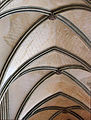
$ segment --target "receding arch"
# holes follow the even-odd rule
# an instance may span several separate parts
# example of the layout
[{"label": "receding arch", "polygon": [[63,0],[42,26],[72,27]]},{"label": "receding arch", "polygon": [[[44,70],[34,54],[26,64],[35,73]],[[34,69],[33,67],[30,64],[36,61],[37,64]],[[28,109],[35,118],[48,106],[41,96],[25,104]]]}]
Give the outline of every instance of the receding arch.
[{"label": "receding arch", "polygon": [[[0,5],[0,8],[1,10],[5,8],[5,6],[6,6],[14,0],[3,0]],[[91,4],[90,0],[82,0],[85,2],[89,4]]]},{"label": "receding arch", "polygon": [[[49,120],[53,120],[59,115],[63,113],[63,110],[60,110],[56,112],[49,118]],[[71,114],[80,120],[84,120],[84,118],[83,118],[80,116],[78,116],[80,115],[75,112],[71,110],[67,113],[70,113]],[[67,112],[67,111],[66,110],[66,112]]]},{"label": "receding arch", "polygon": [[31,26],[29,28],[20,38],[18,41],[9,55],[1,71],[1,81],[0,82],[2,82],[3,77],[5,73],[5,72],[9,65],[16,52],[19,48],[20,46],[30,33],[43,22],[48,19],[48,16],[45,16],[45,15],[41,17]]},{"label": "receding arch", "polygon": [[24,75],[31,72],[41,70],[51,70],[56,72],[53,74],[62,74],[66,76],[76,83],[77,85],[78,83],[78,87],[79,86],[89,95],[90,95],[90,91],[89,90],[85,85],[72,75],[64,70],[71,69],[82,69],[83,70],[82,66],[76,65],[65,65],[67,66],[60,67],[56,68],[58,67],[44,66],[36,67],[25,70],[22,72],[20,74],[16,79],[17,79],[23,75]]},{"label": "receding arch", "polygon": [[20,13],[24,12],[22,13],[27,12],[38,12],[48,16],[51,14],[51,11],[48,10],[43,8],[35,7],[26,6],[24,7],[17,8],[9,10],[8,10],[4,12],[1,12],[0,15],[0,19],[2,19],[2,18],[7,16],[10,15],[18,13]]},{"label": "receding arch", "polygon": [[6,11],[0,14],[0,19],[11,14],[13,14],[21,12],[39,12],[49,16],[52,12],[54,14],[54,15],[64,12],[71,10],[79,9],[89,11],[91,11],[91,8],[89,6],[82,4],[75,4],[71,5],[66,5],[56,9],[57,10],[53,10],[53,12],[49,11],[49,10],[43,8],[33,7],[29,7],[29,6],[17,8]]},{"label": "receding arch", "polygon": [[29,72],[32,72],[38,70],[48,70],[57,71],[58,69],[62,71],[64,70],[71,69],[79,69],[87,71],[87,72],[90,72],[88,71],[87,70],[87,68],[86,70],[83,66],[79,65],[65,65],[60,67],[46,66],[40,66],[27,69],[21,72],[17,78],[16,79]]},{"label": "receding arch", "polygon": [[[45,81],[52,76],[56,74],[57,67],[56,69],[55,67],[55,69],[44,76],[38,81],[28,93],[20,106],[17,112],[15,119],[18,119],[20,115],[26,104],[35,90]],[[69,73],[65,71],[63,71],[67,69],[67,66],[66,65],[63,69],[62,67],[58,69],[61,70],[60,73],[60,74],[64,74],[65,75],[75,82],[77,84],[85,91],[86,91],[86,93],[90,95],[90,91],[85,87],[87,86],[85,86],[70,74]],[[32,71],[33,70],[35,69],[29,69],[24,71],[20,74],[19,78],[20,76]],[[72,69],[76,69],[76,66],[72,65],[74,66],[69,66],[70,69],[71,69],[70,67],[74,67]],[[40,67],[38,68],[42,70],[45,68],[40,68]],[[87,90],[84,90],[85,89]]]},{"label": "receding arch", "polygon": [[34,106],[27,114],[28,115],[24,115],[26,116],[22,119],[28,119],[25,117],[30,116],[31,117],[36,110],[45,103],[49,101],[54,98],[59,97],[57,96],[62,96],[75,102],[80,105],[83,109],[88,111],[89,113],[90,111],[90,110],[86,105],[75,98],[66,94],[62,92],[58,92],[46,98]]},{"label": "receding arch", "polygon": [[80,107],[82,106],[72,106],[66,107],[54,106],[45,106],[47,107],[40,108],[35,111],[32,115],[32,116],[42,111],[49,110],[70,110],[80,109],[84,110]]},{"label": "receding arch", "polygon": [[79,62],[90,71],[90,69],[91,69],[89,64],[85,61],[83,60],[79,57],[71,53],[64,49],[54,46],[52,47],[51,47],[47,49],[42,52],[41,52],[28,60],[21,65],[8,79],[5,83],[1,89],[0,101],[1,103],[3,96],[4,98],[4,95],[7,91],[8,90],[10,85],[17,77],[21,71],[25,68],[31,63],[42,56],[53,51],[58,51],[56,52],[62,53],[70,57],[71,57]]},{"label": "receding arch", "polygon": [[[31,32],[43,22],[49,18],[46,16],[41,17],[39,20],[38,20],[25,32],[23,36],[20,37],[22,38],[20,38],[18,43],[17,43],[12,51],[6,61],[3,68],[2,67],[1,75],[1,79],[2,79],[7,68],[11,60],[20,46],[22,43]],[[89,39],[84,35],[86,34],[83,34],[75,25],[74,27],[74,23],[73,25],[69,20],[62,16],[58,15],[57,18],[61,20],[59,21],[61,21],[65,24],[71,28],[73,29],[71,30],[73,30],[83,39],[84,43],[88,44],[88,46],[90,46],[89,41]]]},{"label": "receding arch", "polygon": [[[35,25],[39,24],[37,25],[41,24],[41,20],[43,23],[47,18],[48,20],[48,18],[52,13],[52,12],[45,9],[42,9],[44,12],[45,10],[45,13],[49,16],[43,16],[43,18],[41,18],[32,25],[21,37],[17,43],[14,48],[11,52],[4,65],[1,72],[1,82],[2,80],[2,79],[9,64],[11,60],[15,54],[17,50],[22,43],[26,38],[32,31],[33,30],[38,26]],[[80,29],[76,27],[73,23],[66,18],[60,15],[59,15],[55,17],[59,18],[57,19],[61,19],[59,20],[61,21],[69,27],[79,36],[80,36],[80,39],[81,37],[83,41],[90,49],[91,47],[91,42],[90,41],[84,33],[80,31]],[[59,9],[61,10],[62,9],[64,8],[65,9],[65,6],[63,6],[64,7]],[[69,5],[68,8],[71,8],[72,6]],[[38,12],[41,12],[40,10],[41,10],[41,9],[40,7]],[[57,12],[57,8],[53,13],[54,15],[54,12]],[[81,9],[83,9],[84,5],[83,4]],[[73,5],[73,8],[75,7],[76,5]],[[31,9],[34,8],[33,6]],[[79,5],[76,6],[78,6],[79,8]],[[38,9],[37,7],[36,10]],[[88,7],[87,5],[86,7]],[[47,13],[48,12],[50,13]]]},{"label": "receding arch", "polygon": [[[58,110],[62,113],[59,114],[66,112],[67,113],[71,113],[69,114],[73,113],[73,116],[79,119],[79,120],[83,120],[85,119],[81,119],[83,118],[76,113],[71,111],[77,109],[83,109],[79,106],[73,106],[67,107],[53,106],[47,106],[49,107],[44,107],[37,110],[30,116],[31,115],[28,115],[29,112],[24,116],[22,120],[28,119],[29,118],[35,115],[36,114],[37,114],[44,111],[51,110]],[[52,120],[50,118],[47,120]]]}]

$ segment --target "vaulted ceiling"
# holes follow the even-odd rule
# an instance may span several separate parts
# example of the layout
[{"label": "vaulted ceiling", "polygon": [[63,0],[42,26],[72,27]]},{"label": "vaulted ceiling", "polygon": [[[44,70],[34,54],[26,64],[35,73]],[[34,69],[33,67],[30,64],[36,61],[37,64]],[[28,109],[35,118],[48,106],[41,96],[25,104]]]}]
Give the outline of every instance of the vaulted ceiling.
[{"label": "vaulted ceiling", "polygon": [[0,3],[0,72],[0,119],[3,120],[57,120],[90,120],[91,106],[90,107],[91,99],[91,92],[90,94],[91,86],[91,1],[89,0],[53,0],[1,0]]}]

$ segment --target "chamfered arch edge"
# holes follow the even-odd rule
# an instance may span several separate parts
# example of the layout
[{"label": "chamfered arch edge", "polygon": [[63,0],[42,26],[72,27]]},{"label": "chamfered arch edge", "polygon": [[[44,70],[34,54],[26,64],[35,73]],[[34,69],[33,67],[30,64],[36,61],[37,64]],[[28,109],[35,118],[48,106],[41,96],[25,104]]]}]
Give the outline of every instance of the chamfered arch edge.
[{"label": "chamfered arch edge", "polygon": [[[55,106],[47,106],[49,107],[44,107],[37,110],[33,113],[31,117],[34,116],[34,115],[44,111],[51,110],[58,110],[62,112],[60,113],[64,113],[66,111],[68,113],[70,113],[72,110],[77,109],[83,109],[79,106],[74,106],[74,108],[70,106],[69,108],[67,107],[63,108],[65,107]],[[85,120],[83,118],[76,113],[74,113],[78,116],[72,115],[75,117],[79,119],[80,120]],[[27,116],[27,112],[25,116],[28,118],[30,118],[30,116]],[[50,118],[47,120],[52,120]],[[25,118],[24,116],[22,120]]]},{"label": "chamfered arch edge", "polygon": [[[9,56],[7,59],[1,71],[1,80],[4,74],[6,69],[7,69],[7,67],[11,60],[13,56],[12,53],[14,52],[14,50],[16,51],[19,46],[17,44],[15,46],[16,49],[13,49]],[[79,29],[78,30],[76,29],[76,31],[75,31],[80,36],[80,34],[82,39],[85,39],[83,40],[88,46],[91,46],[88,38],[85,36],[85,34],[82,33]],[[64,18],[64,23],[66,23],[67,26],[71,26],[69,24],[67,24],[67,19]],[[39,8],[30,7],[31,9],[33,9],[33,10],[35,9],[38,10]],[[48,10],[45,9],[42,10],[45,11],[47,14]],[[69,27],[73,29],[73,32],[75,29],[73,29],[75,27],[73,26],[73,28],[71,27]],[[52,12],[50,10],[48,14]],[[38,11],[39,12],[41,11],[41,9]],[[26,34],[24,39],[26,38]],[[10,56],[10,60],[8,60]],[[60,16],[63,19],[62,16]],[[55,10],[54,12],[57,11]],[[16,48],[17,45],[18,47]],[[61,21],[63,21],[62,19]],[[81,34],[78,33],[81,33]],[[9,61],[9,62],[6,62]],[[59,19],[58,17],[57,17]],[[69,21],[69,22],[71,22]],[[77,32],[77,31],[79,31]],[[22,37],[21,38],[22,39]],[[74,5],[75,6],[75,5]],[[79,6],[79,5],[78,6]],[[69,6],[68,6],[69,7]],[[88,7],[88,6],[87,7]],[[64,7],[65,8],[65,7]],[[2,13],[3,14],[3,13]],[[47,18],[48,19],[48,18]],[[45,21],[45,20],[44,20]],[[65,21],[66,20],[66,21]],[[72,25],[72,24],[71,24]],[[36,28],[36,27],[35,27]],[[25,33],[24,34],[25,34]],[[82,35],[81,34],[82,34]],[[24,36],[23,36],[24,37]],[[86,41],[85,41],[86,40]],[[21,44],[21,43],[20,44]],[[3,72],[4,71],[4,72]]]},{"label": "chamfered arch edge", "polygon": [[[77,104],[81,104],[80,105],[83,109],[88,111],[89,113],[90,111],[90,110],[86,105],[75,98],[62,92],[59,92],[55,93],[44,99],[33,107],[28,113],[27,111],[27,116],[31,116],[29,117],[31,117],[36,110],[45,103],[53,99],[54,98],[59,97],[57,96],[61,96],[73,101],[77,103]],[[26,116],[24,117],[25,119],[26,117]]]},{"label": "chamfered arch edge", "polygon": [[[31,89],[26,96],[22,103],[20,106],[16,115],[15,119],[18,119],[23,109],[24,109],[24,107],[26,105],[27,102],[30,98],[34,91],[41,85],[42,83],[52,76],[56,74],[56,69],[54,69],[55,71],[52,71],[50,72],[41,78],[39,81],[34,85],[33,88],[31,88]],[[60,72],[60,74],[67,75],[67,74],[70,75],[70,77],[72,77],[72,75],[69,74],[68,72],[62,71]],[[26,73],[31,71],[28,70],[28,71],[26,70]],[[20,76],[23,75],[22,72]],[[64,67],[63,69],[65,69]],[[84,86],[82,88],[84,88]],[[76,66],[73,66],[76,67]],[[66,76],[69,77],[69,76]],[[74,82],[74,79],[73,79]],[[86,90],[89,91],[89,90]],[[25,74],[25,72],[24,73]],[[60,70],[60,69],[59,69]],[[62,70],[62,69],[61,70]],[[72,79],[72,78],[71,78]],[[81,86],[80,87],[81,87]],[[87,93],[88,93],[88,92]],[[90,93],[89,94],[90,94]]]},{"label": "chamfered arch edge", "polygon": [[64,49],[56,47],[57,46],[52,46],[54,47],[51,47],[47,49],[42,52],[41,52],[33,57],[29,59],[20,66],[8,79],[5,83],[1,89],[1,92],[0,101],[2,97],[6,92],[9,86],[14,80],[15,79],[16,79],[20,72],[31,63],[42,56],[52,51],[56,51],[60,53],[62,53],[68,56],[73,58],[78,61],[82,63],[83,65],[84,66],[90,70],[91,69],[89,65],[89,63],[88,65],[85,61],[71,53]]}]

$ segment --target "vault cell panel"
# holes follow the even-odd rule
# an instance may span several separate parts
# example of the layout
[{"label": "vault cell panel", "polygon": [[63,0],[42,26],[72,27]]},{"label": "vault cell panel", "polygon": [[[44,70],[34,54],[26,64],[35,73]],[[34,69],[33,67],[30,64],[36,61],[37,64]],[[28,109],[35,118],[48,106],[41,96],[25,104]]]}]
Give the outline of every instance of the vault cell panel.
[{"label": "vault cell panel", "polygon": [[54,120],[59,120],[57,119],[66,120],[79,120],[70,114],[68,113],[66,114],[61,114],[57,116]]},{"label": "vault cell panel", "polygon": [[71,74],[78,79],[80,80],[78,81],[81,81],[85,86],[86,84],[86,86],[90,91],[91,87],[91,73],[90,73],[86,71],[80,70],[75,70],[77,69],[73,70],[65,70],[67,71]]},{"label": "vault cell panel", "polygon": [[32,88],[38,81],[40,79],[46,74],[50,71],[44,71],[46,70],[42,71],[37,71],[30,73],[27,74],[22,76],[23,77],[18,78],[10,87],[9,90],[9,106],[10,118],[12,118],[12,120],[15,116],[21,104],[28,93],[31,88],[32,90]]},{"label": "vault cell panel", "polygon": [[[61,29],[61,30],[65,30],[63,29],[61,27],[62,27],[62,26],[61,22],[60,25],[58,21],[52,21],[52,22],[48,20],[46,21],[36,28],[26,39],[22,44],[16,53],[16,54],[13,59],[13,61],[11,61],[11,65],[8,67],[12,69],[13,70],[7,70],[12,72],[8,73],[9,76],[11,73],[12,74],[23,62],[37,54],[42,51],[46,49],[47,48],[54,46],[58,46],[66,49],[74,53],[74,52],[78,54],[77,55],[79,54],[80,55],[78,56],[83,55],[81,51],[84,50],[79,48],[80,49],[75,50],[75,47],[70,48],[72,47],[70,46],[74,44],[74,39],[73,42],[69,42],[71,43],[69,45],[68,42],[70,40],[74,38],[69,37],[71,38],[68,41],[68,38],[68,37],[63,36],[62,31],[61,32],[60,29],[60,28],[61,28]],[[88,51],[85,55],[84,53],[85,58],[89,58],[91,56],[88,56],[89,52]],[[63,47],[66,45],[67,43],[67,47]],[[90,61],[90,59],[87,60]],[[67,34],[69,35],[68,32]],[[59,32],[58,31],[59,29]]]},{"label": "vault cell panel", "polygon": [[[68,99],[61,96],[58,97],[54,98],[51,100],[40,106],[38,109],[41,108],[49,106],[56,106],[65,107],[79,105],[74,102]],[[32,104],[28,103],[32,101],[28,100],[30,101],[28,102],[23,111],[21,115],[20,116],[20,120],[30,109],[28,106]],[[49,97],[47,96],[51,96],[49,95],[44,97],[44,98]],[[42,99],[43,101],[43,98]]]},{"label": "vault cell panel", "polygon": [[84,118],[84,120],[90,120],[90,113],[86,112],[88,111],[82,110],[72,110]]},{"label": "vault cell panel", "polygon": [[[74,97],[82,102],[88,106],[90,105],[90,97],[77,85],[70,79],[69,78],[64,76],[65,75],[53,75],[53,76],[49,78],[45,81],[36,89],[27,103],[21,115],[20,114],[20,118],[30,109],[39,102],[45,98],[57,92],[60,92],[61,91],[73,97]],[[67,101],[63,100],[63,102],[60,98],[60,102],[56,101],[58,102],[52,102],[54,103],[50,105],[56,105],[65,107],[73,105],[78,105],[70,100]],[[62,98],[67,100],[67,98],[62,97]],[[48,103],[47,106],[49,105]],[[69,101],[71,102],[68,102]]]},{"label": "vault cell panel", "polygon": [[[0,64],[0,70],[1,70],[3,66],[6,61],[6,60],[13,49],[17,42],[17,40],[18,42],[20,38],[33,23],[41,17],[41,15],[37,13],[38,14],[34,13],[23,13],[19,14],[20,13],[12,15],[11,15],[2,19],[0,19],[0,36],[1,34],[0,38],[1,36],[0,43],[0,50],[1,48],[0,53],[1,58],[0,60],[2,64]],[[11,62],[13,59],[12,57]],[[11,70],[12,72],[12,67]],[[2,55],[3,53],[3,57]],[[7,63],[8,65],[8,62]]]},{"label": "vault cell panel", "polygon": [[69,4],[73,4],[78,3],[78,4],[82,3],[84,4],[86,3],[82,0],[76,1],[78,0],[69,0],[71,1],[65,0],[66,1],[62,0],[56,0],[58,1],[52,0],[53,1],[47,0],[37,0],[39,1],[35,0],[27,0],[29,1],[23,0],[13,0],[13,2],[12,2],[1,11],[3,11],[17,7],[24,6],[33,6],[42,7],[47,9],[51,9],[49,10],[54,9],[60,6]]},{"label": "vault cell panel", "polygon": [[[56,45],[59,47],[61,47],[73,53],[86,61],[90,64],[91,62],[91,53],[90,55],[91,51],[84,43],[78,35],[69,28],[67,27],[69,26],[67,26],[60,21],[57,21],[56,24]],[[90,29],[88,26],[87,29]],[[81,21],[83,20],[79,20],[77,21]],[[70,13],[69,17],[71,15]],[[87,22],[86,20],[85,22]],[[89,24],[90,26],[90,23]]]},{"label": "vault cell panel", "polygon": [[76,64],[81,65],[80,63],[73,59],[68,56],[64,55],[64,54],[53,51],[53,52],[47,54],[38,59],[28,66],[27,65],[26,69],[33,67],[40,66],[49,66],[60,67],[65,65],[69,65],[72,64],[72,65]]},{"label": "vault cell panel", "polygon": [[91,12],[86,11],[82,10],[76,10],[72,11],[68,11],[61,14],[62,15],[64,16],[77,26],[91,41],[91,34],[90,33],[91,29],[90,24],[91,26]]},{"label": "vault cell panel", "polygon": [[46,110],[48,111],[44,111],[39,113],[35,115],[28,119],[31,120],[48,120],[52,114],[53,114],[58,111],[54,110]]}]

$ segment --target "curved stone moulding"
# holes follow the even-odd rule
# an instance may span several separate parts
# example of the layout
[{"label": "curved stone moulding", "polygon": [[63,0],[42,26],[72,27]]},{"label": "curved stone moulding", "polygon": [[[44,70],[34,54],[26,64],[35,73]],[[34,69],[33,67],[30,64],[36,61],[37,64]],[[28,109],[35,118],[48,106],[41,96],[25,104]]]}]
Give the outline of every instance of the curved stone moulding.
[{"label": "curved stone moulding", "polygon": [[[55,72],[49,72],[49,73],[39,80],[33,87],[29,92],[24,100],[21,105],[16,115],[16,119],[18,119],[19,115],[20,115],[24,108],[24,107],[29,106],[33,103],[31,103],[31,98],[33,100],[32,101],[36,101],[34,100],[33,99],[35,99],[35,97],[33,98],[32,95],[35,94],[35,90],[36,92],[40,90],[38,88],[37,90],[38,86],[40,89],[40,86],[45,86],[43,85],[41,84],[44,83],[45,80],[46,82],[47,83],[51,86],[52,83],[52,89],[49,89],[48,85],[46,88],[44,87],[43,88],[47,89],[48,88],[51,93],[53,89],[53,85],[54,87],[54,92],[58,90],[55,90],[59,88],[57,87],[56,86],[58,84],[59,84],[59,82],[57,83],[56,83],[58,80],[58,76],[57,78],[53,75],[55,75]],[[73,82],[72,84],[70,80],[67,84],[67,82],[66,80],[69,78],[65,79],[66,82],[65,84],[63,81],[63,80],[65,76],[63,78],[62,75],[63,76],[61,72],[60,72],[59,76],[60,74],[59,79],[60,77],[60,86],[62,91],[61,81],[63,86],[65,85],[65,89],[67,87],[69,89],[71,88],[66,85],[70,83],[72,88],[72,86],[75,86],[76,89],[76,83],[73,84]],[[74,91],[79,91],[79,93],[81,92],[79,88]],[[28,104],[27,106],[27,104],[30,99],[30,105]],[[80,99],[82,102],[83,100],[85,98],[82,98],[82,100]],[[40,92],[36,93],[38,96],[39,93]],[[51,81],[55,81],[56,78],[56,82],[53,82]],[[26,72],[30,72],[28,71],[30,70],[26,71]],[[44,69],[43,67],[42,71]],[[18,79],[20,79],[19,77]],[[42,89],[41,91],[43,91]],[[67,91],[69,91],[68,89]],[[78,94],[80,95],[82,94]],[[87,101],[89,101],[88,99]],[[23,112],[22,114],[24,114]],[[22,73],[21,74],[22,76]],[[46,84],[45,85],[46,87]],[[55,83],[55,86],[54,85]],[[76,97],[77,99],[77,96]],[[89,106],[89,103],[88,104]]]},{"label": "curved stone moulding", "polygon": [[[11,113],[10,118],[17,119],[15,120],[21,119],[25,119],[31,117],[31,118],[37,115],[36,113],[40,114],[46,110],[48,115],[48,109],[54,110],[57,106],[53,106],[51,102],[48,102],[40,106],[41,102],[46,100],[52,96],[61,95],[61,101],[59,106],[63,105],[63,108],[65,105],[65,110],[61,111],[56,111],[52,113],[49,119],[61,118],[67,112],[71,119],[76,119],[76,118],[81,120],[85,119],[89,120],[89,114],[90,110],[89,107],[90,90],[91,86],[90,85],[90,80],[91,74],[90,76],[91,69],[90,60],[91,62],[90,55],[91,42],[89,39],[91,34],[88,34],[72,21],[75,17],[72,16],[77,9],[81,15],[88,13],[88,17],[91,11],[90,2],[89,0],[79,0],[77,3],[77,0],[71,0],[68,3],[68,0],[62,1],[54,1],[50,2],[49,0],[38,0],[40,1],[34,0],[29,1],[19,0],[3,0],[0,4],[0,22],[2,29],[0,33],[1,38],[0,41],[1,48],[0,52],[4,54],[2,58],[1,57],[2,63],[0,67],[2,69],[0,79],[2,80],[1,87],[0,102],[1,100],[0,112],[1,114],[0,119],[9,119],[8,117],[10,111],[15,113]],[[8,26],[12,25],[12,27],[16,26],[15,32],[11,30],[11,41],[13,36],[14,38],[16,33],[15,33],[20,26],[17,23],[20,21],[21,26],[25,25],[24,29],[21,30],[18,37],[14,39],[18,42],[16,42],[11,48],[6,46],[3,48],[2,46],[6,44],[4,42],[5,34],[9,34],[10,31],[6,30],[10,28],[3,30],[4,26]],[[12,100],[14,99],[13,95],[17,95],[23,93],[24,91],[24,95],[22,94],[19,102],[15,100],[16,104],[15,109],[12,108],[13,104]],[[72,104],[75,108],[78,104],[80,109],[78,111],[73,109],[69,110],[67,107],[67,103],[70,103],[69,108]],[[23,90],[24,86],[23,83],[28,83],[33,80],[33,83],[27,85],[26,91]],[[27,48],[27,54],[23,58],[20,62],[21,55],[25,53]],[[69,18],[65,17],[67,11],[73,14],[68,14]],[[32,20],[27,25],[27,18],[29,21],[31,17]],[[25,78],[34,78],[30,81]],[[31,100],[35,101],[32,107]],[[22,20],[26,23],[22,25]],[[29,41],[33,41],[30,46]],[[36,115],[31,116],[34,112]],[[36,45],[36,41],[40,41]],[[36,95],[40,97],[36,99]],[[34,76],[37,76],[35,81]],[[64,100],[67,98],[71,100]],[[56,109],[59,110],[58,105]],[[6,37],[10,40],[9,36]],[[64,104],[61,102],[66,101]],[[31,6],[37,6],[35,7],[29,7]],[[47,43],[48,40],[51,43]],[[15,87],[16,91],[13,90]],[[79,19],[82,17],[80,15]],[[29,54],[31,50],[31,55]],[[19,84],[21,89],[19,89]],[[20,90],[18,94],[18,89]],[[44,90],[44,93],[41,92]],[[45,28],[43,32],[43,28]],[[56,101],[58,104],[60,103]],[[68,101],[73,100],[70,102]],[[42,42],[42,44],[39,43]],[[73,93],[70,92],[73,91]],[[19,97],[16,98],[19,99]],[[31,108],[28,107],[31,106]],[[37,112],[40,111],[40,113]],[[59,113],[62,112],[62,114]]]},{"label": "curved stone moulding", "polygon": [[59,48],[55,46],[50,48],[49,48],[45,50],[37,55],[36,55],[32,58],[28,60],[19,67],[16,71],[16,73],[15,71],[11,77],[10,75],[10,77],[5,83],[1,89],[1,93],[0,100],[3,100],[1,99],[5,96],[4,95],[8,89],[10,84],[14,81],[19,74],[20,71],[21,73],[21,69],[22,70],[35,60],[40,57],[44,55],[49,52],[54,51],[62,52],[62,53],[67,55],[75,59],[80,62],[86,67],[89,69],[90,69],[89,63],[88,65],[84,60],[83,60],[71,53],[63,49]]},{"label": "curved stone moulding", "polygon": [[[19,7],[19,5],[23,6],[28,4],[28,5],[32,6],[45,7],[46,6],[49,10],[49,8],[52,9],[54,9],[54,6],[56,8],[60,6],[60,4],[66,5],[67,4],[73,4],[77,3],[81,4],[81,3],[85,4],[86,3],[90,3],[90,0],[83,0],[75,1],[77,0],[72,0],[68,2],[69,1],[61,1],[59,2],[58,0],[58,3],[54,1],[52,2],[48,2],[48,0],[45,1],[45,5],[43,3],[43,0],[40,0],[38,3],[37,0],[33,0],[30,2],[31,1],[26,2],[22,0],[17,1],[19,0],[14,1],[16,0],[2,0],[1,2],[1,6],[0,6],[2,11],[5,10],[9,9],[13,7]],[[51,6],[51,8],[50,7]]]},{"label": "curved stone moulding", "polygon": [[[72,97],[68,96],[70,95],[64,94],[63,92],[59,92],[57,93],[56,93],[42,100],[42,101],[37,104],[29,111],[27,113],[23,118],[23,119],[27,119],[32,116],[34,112],[36,112],[37,109],[42,105],[48,101],[49,101],[54,98],[58,96],[60,96],[67,97],[67,98],[76,102],[79,104],[81,103],[82,105],[83,106],[85,107],[82,108],[87,107],[85,106],[84,106],[85,105],[80,102]],[[89,110],[90,109],[86,110],[89,111]],[[86,108],[86,109],[87,109],[88,108]]]},{"label": "curved stone moulding", "polygon": [[[14,90],[13,89],[16,86],[17,87],[18,86],[19,88],[17,88],[18,89],[18,94],[19,94],[19,88],[21,88],[21,87],[19,87],[20,86],[24,87],[22,83],[24,83],[24,85],[25,85],[28,78],[28,76],[27,79],[23,80],[25,78],[22,76],[21,75],[24,75],[25,74],[26,75],[25,73],[30,72],[32,71],[32,73],[30,75],[32,75],[32,76],[27,75],[29,76],[29,79],[31,77],[31,79],[29,81],[31,81],[32,78],[32,82],[33,80],[35,81],[34,78],[37,80],[39,79],[40,76],[40,74],[39,75],[37,74],[37,78],[34,77],[33,79],[33,76],[36,76],[36,74],[33,74],[33,73],[36,73],[33,71],[38,70],[35,72],[42,73],[42,76],[43,76],[43,72],[45,73],[45,70],[48,70],[49,71],[49,70],[53,70],[53,71],[56,70],[57,71],[57,68],[54,67],[42,66],[42,67],[40,66],[40,67],[35,67],[35,68],[32,68],[29,70],[24,71],[20,74],[21,78],[18,78],[18,81],[13,83],[13,85],[11,85],[11,87],[9,89],[10,92],[9,93],[10,94],[11,98],[13,97],[12,94],[16,94],[16,92],[15,93],[12,93]],[[71,68],[74,69],[75,68],[75,69],[80,69],[80,68],[85,69],[82,67],[81,66],[77,66],[77,65],[75,66],[74,64],[73,66],[65,66],[60,69],[65,70],[65,69],[71,69]],[[17,99],[21,99],[21,97],[20,98],[18,98],[18,96],[16,95],[17,96]],[[24,94],[24,90],[22,95]],[[74,83],[74,86],[76,83]],[[14,100],[11,100],[13,102]],[[15,105],[17,106],[17,103]],[[41,72],[39,70],[41,70]],[[20,79],[22,80],[20,81]],[[28,90],[28,88],[26,88]],[[19,115],[19,112],[18,112]],[[44,71],[42,72],[42,71]],[[17,83],[19,83],[17,84]],[[31,84],[30,85],[31,86]],[[20,90],[20,91],[22,91]],[[11,110],[11,111],[13,111]],[[33,74],[33,75],[32,74]],[[19,81],[20,81],[20,82]],[[25,81],[25,82],[24,81]],[[20,83],[21,83],[21,84]],[[11,89],[12,88],[12,89]],[[28,92],[28,91],[27,91]],[[12,94],[11,93],[12,93]],[[20,93],[21,94],[21,93]],[[26,93],[27,94],[27,93]],[[10,99],[10,98],[9,98]],[[15,107],[14,107],[15,108]],[[14,113],[14,112],[13,113]]]},{"label": "curved stone moulding", "polygon": [[[43,107],[43,108],[41,108],[35,111],[34,114],[32,116],[36,115],[36,114],[43,112],[43,111],[48,111],[48,110],[59,110],[60,111],[59,114],[61,114],[61,113],[69,113],[72,114],[73,116],[76,117],[77,119],[84,120],[81,116],[76,113],[72,111],[73,108],[69,107],[69,108],[66,108],[66,107],[65,108],[62,108],[60,106],[48,106],[48,107]],[[52,118],[50,117],[49,120],[53,120],[58,115],[58,111],[57,112],[56,116],[54,117],[53,115]],[[76,106],[74,106],[74,110]],[[79,109],[79,106],[78,109]],[[76,109],[77,109],[77,108]],[[80,108],[81,109],[81,108]]]},{"label": "curved stone moulding", "polygon": [[[3,75],[4,75],[5,71],[7,70],[7,67],[9,66],[9,63],[12,61],[12,59],[15,53],[16,53],[16,50],[18,48],[16,44],[15,47],[13,48],[13,46],[12,47],[11,53],[8,53],[9,55],[6,61],[6,63],[4,59],[2,62],[5,62],[5,64],[3,63],[2,64],[4,64],[4,65],[1,72],[1,74],[2,75],[1,78],[3,78]],[[33,17],[33,19],[34,21],[31,21],[31,22],[34,22],[34,25],[32,25],[32,23],[31,23],[30,22],[28,23],[30,26],[29,30],[28,31],[27,34],[29,34],[29,31],[31,32],[33,29],[36,28],[36,26],[38,26],[42,22],[42,20],[46,19],[45,15],[44,17],[40,17],[40,15],[39,16]],[[27,23],[27,20],[25,24],[26,24],[26,27],[23,28],[20,26],[19,27],[22,28],[22,30],[20,29],[20,32],[16,33],[17,36],[18,36],[18,38],[16,36],[13,41],[17,40],[18,41],[18,39],[20,40],[22,38],[23,39],[24,36],[21,37],[21,33],[20,32],[25,31],[25,29],[27,29],[28,28],[28,25],[26,23]],[[6,37],[7,43],[8,41],[11,41],[11,45],[12,45],[12,37],[13,37],[13,33],[10,31],[11,32],[10,35]],[[37,19],[38,19],[38,17],[41,19],[37,20],[37,23],[35,23],[34,21],[36,21],[36,20],[34,20],[37,17]],[[16,23],[17,21],[15,20],[16,25],[18,23]],[[29,18],[31,17],[31,13]],[[8,37],[10,38],[9,40],[8,40]],[[19,41],[18,44],[20,45]],[[24,18],[24,15],[23,15],[23,18]],[[20,16],[17,17],[16,19]],[[20,20],[22,22],[22,20]],[[10,36],[11,36],[11,39]],[[13,29],[11,28],[11,29]],[[20,33],[18,34],[18,33]],[[26,15],[26,14],[25,14]],[[33,14],[32,15],[33,15]],[[29,20],[30,21],[30,20]],[[20,35],[19,35],[20,34]],[[26,37],[26,36],[25,36]],[[16,38],[16,39],[15,39]],[[20,38],[20,39],[19,39]],[[15,48],[16,48],[16,49]]]},{"label": "curved stone moulding", "polygon": [[[83,5],[73,5],[73,6],[68,5],[68,6],[65,6],[61,8],[59,10],[56,10],[53,12],[55,14],[59,13],[60,11],[59,10],[62,10],[61,13],[62,11],[65,11],[65,8],[68,7],[68,9],[67,10],[74,9],[76,6],[77,8],[83,9],[84,7],[88,10],[91,8],[88,7]],[[22,11],[21,12],[23,12],[23,9],[25,10],[29,10],[29,11],[43,12],[44,13],[47,14],[47,15],[50,14],[52,12],[48,11],[49,10],[41,9],[41,8],[29,7],[29,9],[28,9],[28,7],[25,8],[19,8],[22,9]],[[10,14],[10,13],[12,13],[13,11],[11,12],[11,11],[9,11],[1,14],[1,19],[5,13],[5,17],[6,15]],[[18,9],[15,9],[14,12],[17,11]],[[88,43],[88,45],[91,45],[88,43],[89,41],[85,43]],[[9,14],[8,12],[10,12]],[[72,7],[72,8],[71,8]],[[63,10],[62,9],[63,9]],[[84,37],[83,38],[84,38]]]},{"label": "curved stone moulding", "polygon": [[7,61],[7,63],[6,66],[8,63]]}]

